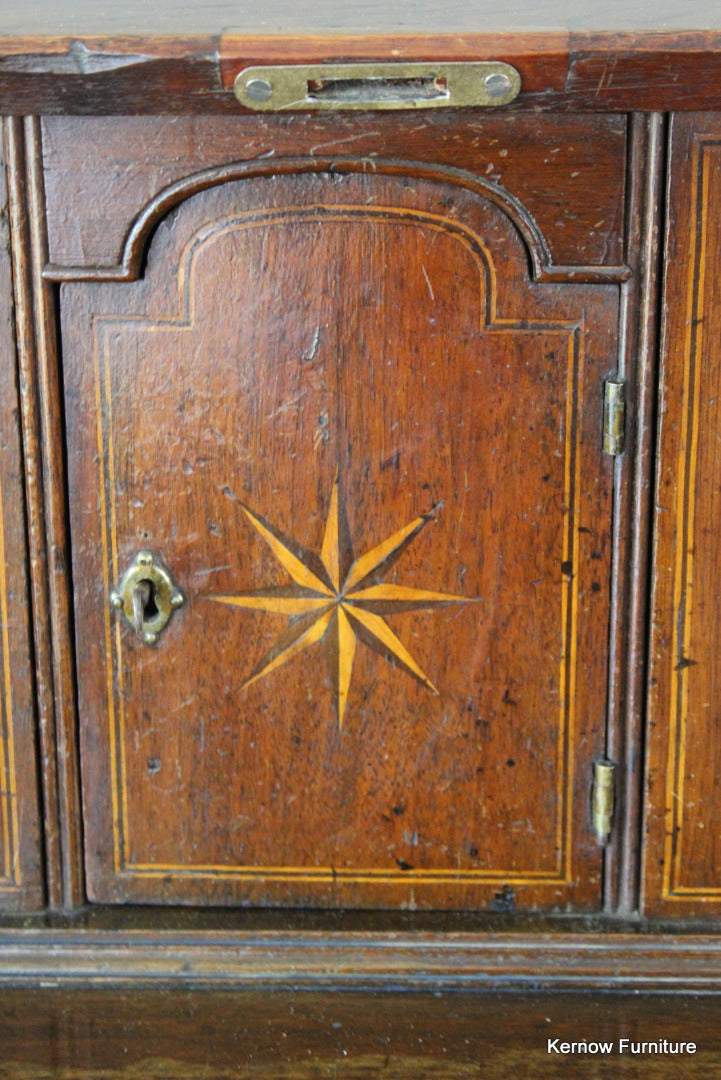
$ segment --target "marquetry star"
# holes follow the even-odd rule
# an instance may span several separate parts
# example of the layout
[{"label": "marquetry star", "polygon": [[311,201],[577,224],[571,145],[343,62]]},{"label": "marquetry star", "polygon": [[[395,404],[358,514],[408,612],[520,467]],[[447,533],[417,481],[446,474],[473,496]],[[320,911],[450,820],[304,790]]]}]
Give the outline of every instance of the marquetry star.
[{"label": "marquetry star", "polygon": [[306,649],[321,642],[331,678],[339,728],[343,723],[358,639],[396,663],[435,694],[439,692],[382,616],[395,612],[420,610],[468,602],[471,598],[382,582],[392,566],[440,507],[418,517],[358,558],[353,555],[341,486],[337,477],[333,486],[320,557],[291,540],[241,502],[243,513],[290,577],[293,584],[234,595],[211,596],[214,601],[242,608],[290,616],[291,622],[251,672],[240,689],[251,686]]}]

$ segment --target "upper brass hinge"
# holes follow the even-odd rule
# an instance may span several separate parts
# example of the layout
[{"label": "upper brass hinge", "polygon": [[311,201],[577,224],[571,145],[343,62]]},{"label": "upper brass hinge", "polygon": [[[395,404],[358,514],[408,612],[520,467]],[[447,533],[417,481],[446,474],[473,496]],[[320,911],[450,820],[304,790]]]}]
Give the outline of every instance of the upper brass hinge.
[{"label": "upper brass hinge", "polygon": [[593,824],[599,844],[604,845],[608,842],[612,828],[615,806],[615,783],[616,765],[610,761],[605,759],[594,762],[593,796],[592,800],[593,812]]},{"label": "upper brass hinge", "polygon": [[606,453],[615,456],[620,455],[625,448],[626,404],[626,386],[625,381],[615,378],[610,378],[605,381],[604,392],[603,448]]}]

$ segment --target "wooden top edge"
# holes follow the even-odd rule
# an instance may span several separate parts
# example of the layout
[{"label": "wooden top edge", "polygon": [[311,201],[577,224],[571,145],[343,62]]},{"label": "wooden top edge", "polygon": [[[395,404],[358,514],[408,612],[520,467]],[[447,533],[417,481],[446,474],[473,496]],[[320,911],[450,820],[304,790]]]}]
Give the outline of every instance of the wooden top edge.
[{"label": "wooden top edge", "polygon": [[186,57],[199,54],[217,53],[221,44],[221,35],[179,35],[161,34],[157,35],[129,34],[114,36],[75,34],[59,36],[49,35],[17,36],[0,33],[0,56],[31,56],[65,54],[80,45],[91,52],[120,55],[142,55],[148,57]]},{"label": "wooden top edge", "polygon": [[[232,115],[245,111],[232,95],[235,77],[245,66],[353,61],[362,62],[405,60],[436,62],[503,60],[515,66],[523,82],[520,96],[509,108],[573,109],[603,112],[721,110],[721,30],[592,32],[374,33],[219,33],[215,35],[184,35],[181,21],[178,34],[122,34],[114,36],[2,36],[4,18],[0,10],[0,114],[140,114],[214,111]],[[147,93],[152,73],[152,94]]]},{"label": "wooden top edge", "polygon": [[228,55],[258,54],[266,49],[271,59],[283,52],[328,52],[331,56],[343,52],[350,56],[369,53],[387,54],[397,49],[400,54],[424,52],[442,57],[446,54],[503,50],[511,54],[593,50],[634,52],[663,51],[672,53],[721,52],[721,13],[718,30],[651,30],[645,31],[613,30],[594,31],[540,30],[433,33],[420,32],[354,33],[346,32],[289,34],[283,32],[261,33],[230,29],[204,34],[130,32],[111,35],[89,33],[17,35],[4,31],[0,16],[0,56],[63,54],[79,46],[92,52],[167,57],[178,57],[218,52]]}]

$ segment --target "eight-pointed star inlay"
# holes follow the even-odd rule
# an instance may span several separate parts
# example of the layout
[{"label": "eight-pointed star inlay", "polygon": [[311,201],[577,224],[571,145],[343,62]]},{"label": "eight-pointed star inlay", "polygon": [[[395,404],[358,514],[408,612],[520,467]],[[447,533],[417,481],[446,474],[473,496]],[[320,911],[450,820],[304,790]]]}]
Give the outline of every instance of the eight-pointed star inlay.
[{"label": "eight-pointed star inlay", "polygon": [[293,619],[241,686],[248,687],[309,647],[322,642],[332,682],[339,728],[342,724],[348,696],[357,639],[398,662],[408,672],[434,693],[439,693],[435,687],[382,616],[393,612],[428,609],[443,605],[467,603],[471,598],[382,582],[403,551],[440,508],[435,506],[428,514],[419,516],[362,556],[354,558],[339,478],[335,479],[320,557],[287,538],[241,503],[244,513],[290,576],[294,584],[234,595],[219,595],[208,597],[218,602],[247,609],[287,615]]}]

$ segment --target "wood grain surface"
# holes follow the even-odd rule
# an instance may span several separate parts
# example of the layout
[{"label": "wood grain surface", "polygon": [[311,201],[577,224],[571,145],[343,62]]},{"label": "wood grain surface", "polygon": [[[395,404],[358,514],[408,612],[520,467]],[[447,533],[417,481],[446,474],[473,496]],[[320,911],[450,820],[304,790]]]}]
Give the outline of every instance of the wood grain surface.
[{"label": "wood grain surface", "polygon": [[[611,466],[599,451],[602,377],[615,365],[616,287],[533,285],[528,279],[528,250],[504,211],[472,192],[410,176],[370,175],[304,175],[229,183],[186,200],[156,231],[143,280],[133,284],[63,285],[62,296],[85,798],[86,855],[91,899],[445,907],[487,904],[598,907],[600,855],[587,819],[593,759],[602,752],[606,669],[597,643],[607,637]],[[156,648],[147,649],[109,612],[107,596],[139,547],[161,558],[188,599]],[[333,600],[335,559],[352,608]],[[409,589],[434,592],[426,605]]]},{"label": "wood grain surface", "polygon": [[721,242],[721,126],[717,117],[674,118],[671,149],[672,196],[669,211],[660,448],[656,517],[655,580],[650,686],[647,832],[644,909],[649,913],[672,912],[688,914],[719,912],[721,901],[721,862],[718,849],[720,821],[716,788],[721,761],[721,716],[719,712],[719,597],[721,570],[716,539],[719,513],[718,399],[720,371],[717,344],[719,330],[718,283]]},{"label": "wood grain surface", "polygon": [[135,218],[163,189],[194,173],[233,161],[273,166],[273,161],[284,157],[378,159],[424,163],[464,172],[498,186],[519,202],[539,226],[554,265],[623,266],[623,223],[626,158],[626,122],[624,117],[587,115],[545,118],[542,125],[534,114],[468,116],[456,111],[447,114],[409,118],[385,114],[372,117],[165,117],[45,118],[42,126],[50,260],[57,266],[109,267],[121,261],[123,242]]},{"label": "wood grain surface", "polygon": [[[124,6],[113,12],[47,2],[0,10],[0,113],[7,114],[0,166],[0,908],[78,908],[88,896],[93,903],[524,911],[609,911],[705,921],[721,916],[719,638],[718,326],[716,285],[721,265],[721,20],[715,4],[610,2],[573,11],[558,2],[469,5],[318,3],[307,9],[279,0],[251,14],[229,4]],[[502,58],[519,68],[523,91],[509,108],[333,116],[249,114],[232,96],[233,79],[249,63]],[[141,548],[165,564],[186,597],[157,646],[146,647],[108,603],[111,590]],[[603,379],[626,377],[630,415],[626,455],[614,466],[599,450]],[[604,856],[593,835],[589,796],[594,760],[608,754],[618,765],[615,833]],[[656,358],[662,355],[648,703],[644,700]],[[101,971],[101,944],[87,934],[67,943],[67,962]],[[671,112],[663,301],[659,249],[666,127]],[[395,1071],[441,1067],[435,1057],[415,1065],[409,1050]],[[676,967],[692,980],[690,949]],[[115,970],[139,959],[129,946]],[[37,940],[18,963],[37,961]],[[643,810],[640,770],[647,752]]]},{"label": "wood grain surface", "polygon": [[13,292],[27,506],[28,547],[34,643],[34,697],[37,710],[42,789],[47,902],[51,907],[74,906],[83,898],[79,850],[80,820],[78,800],[75,693],[65,489],[60,367],[54,290],[41,276],[47,253],[38,121],[9,118],[5,124],[13,264]]},{"label": "wood grain surface", "polygon": [[[189,34],[174,26],[173,32],[160,35],[125,24],[125,30],[97,36],[69,27],[54,36],[49,29],[41,36],[0,36],[0,113],[16,115],[217,114],[241,117],[247,110],[235,98],[232,89],[234,77],[248,64],[365,60],[389,62],[404,59],[447,61],[496,59],[514,64],[522,80],[517,100],[502,109],[503,116],[522,109],[610,111],[719,109],[721,102],[718,74],[721,49],[721,29],[713,19],[700,19],[701,27],[658,24],[653,32],[629,31],[622,15],[597,30],[525,29],[505,13],[495,30],[480,20],[476,8],[470,10],[470,24],[461,32],[446,21],[440,30],[378,26],[344,33],[323,32],[306,23],[302,32],[260,32],[201,21],[202,30]],[[469,116],[488,110],[471,109]]]},{"label": "wood grain surface", "polygon": [[[558,1080],[562,1077],[669,1080],[682,1075],[689,1080],[713,1080],[721,1066],[719,1027],[721,1005],[717,997],[606,994],[472,993],[407,995],[248,993],[74,992],[49,990],[4,992],[0,1009],[3,1037],[3,1074],[10,1080],[153,1080],[170,1076],[178,1080],[234,1080],[369,1077],[422,1080],[432,1077],[499,1080],[518,1070],[533,1080]],[[695,1043],[695,1054],[618,1053],[621,1038],[638,1043],[663,1039]],[[549,1040],[562,1043],[582,1040],[612,1043],[609,1055],[548,1053]]]},{"label": "wood grain surface", "polygon": [[619,376],[626,380],[627,417],[624,454],[617,460],[614,497],[614,544],[613,567],[614,594],[609,641],[612,671],[609,687],[607,754],[617,765],[615,813],[620,827],[607,848],[604,884],[608,909],[627,914],[638,909],[642,834],[642,815],[644,772],[643,735],[645,719],[648,598],[651,585],[651,519],[652,515],[659,300],[661,284],[663,185],[665,162],[666,126],[663,115],[635,115],[630,133],[629,176],[627,199],[627,256],[634,273],[622,287],[622,326],[625,333],[619,349]]},{"label": "wood grain surface", "polygon": [[365,910],[101,906],[92,904],[67,916],[5,916],[0,931],[0,981],[3,987],[125,989],[153,988],[348,991],[404,989],[409,992],[475,989],[526,990],[529,986],[556,991],[625,991],[641,994],[670,988],[677,992],[717,994],[721,991],[721,941],[718,923],[653,922],[605,917],[516,911],[451,911]]},{"label": "wood grain surface", "polygon": [[33,695],[25,503],[14,310],[4,143],[0,138],[0,430],[3,434],[0,443],[0,686],[2,727],[0,733],[0,908],[39,907],[43,901],[43,882],[38,804],[37,766],[35,750],[36,718]]}]

